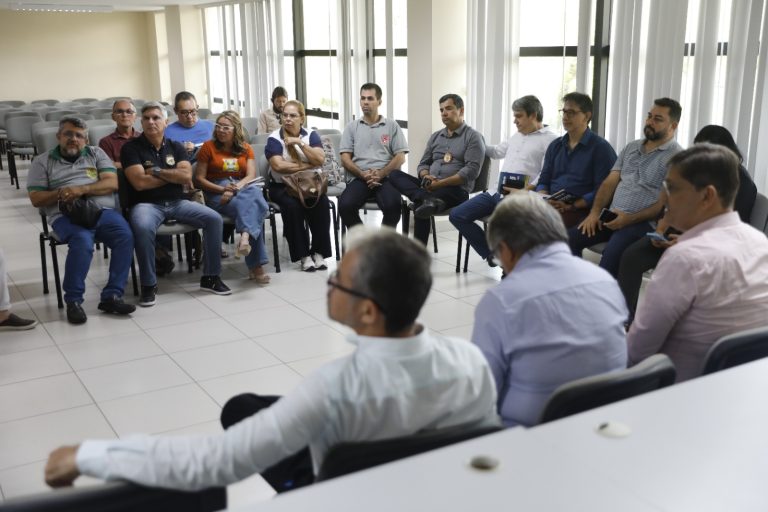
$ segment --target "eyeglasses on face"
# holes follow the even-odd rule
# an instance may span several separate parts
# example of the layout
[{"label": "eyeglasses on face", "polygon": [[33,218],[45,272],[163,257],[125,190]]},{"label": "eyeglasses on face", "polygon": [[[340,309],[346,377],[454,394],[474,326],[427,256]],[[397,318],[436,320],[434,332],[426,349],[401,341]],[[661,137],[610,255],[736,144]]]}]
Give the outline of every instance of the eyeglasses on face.
[{"label": "eyeglasses on face", "polygon": [[195,116],[199,113],[197,109],[193,109],[191,110],[179,110],[178,113],[179,116],[183,116],[188,117]]},{"label": "eyeglasses on face", "polygon": [[332,288],[338,289],[338,290],[348,294],[362,299],[366,299],[371,301],[378,307],[381,312],[385,313],[384,308],[380,304],[380,303],[370,296],[362,292],[346,287],[342,285],[338,282],[338,271],[333,271],[330,275],[327,281],[327,285]]},{"label": "eyeglasses on face", "polygon": [[567,117],[569,118],[579,113],[583,112],[579,110],[565,109],[560,109],[559,111],[563,117]]},{"label": "eyeglasses on face", "polygon": [[234,127],[230,125],[227,125],[215,124],[215,129],[226,133],[234,130]]},{"label": "eyeglasses on face", "polygon": [[61,136],[67,139],[86,140],[87,136],[87,134],[83,132],[67,131],[61,133]]},{"label": "eyeglasses on face", "polygon": [[114,111],[113,109],[113,114],[120,115],[132,115],[136,113],[136,111],[131,109],[115,109]]}]

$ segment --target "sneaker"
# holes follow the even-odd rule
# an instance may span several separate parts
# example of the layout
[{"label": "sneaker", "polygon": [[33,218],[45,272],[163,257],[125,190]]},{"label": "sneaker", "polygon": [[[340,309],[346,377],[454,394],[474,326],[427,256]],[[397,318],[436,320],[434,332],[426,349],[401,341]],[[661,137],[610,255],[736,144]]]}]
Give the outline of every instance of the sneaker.
[{"label": "sneaker", "polygon": [[301,271],[308,272],[314,272],[316,269],[315,265],[313,261],[309,256],[306,256],[301,258]]},{"label": "sneaker", "polygon": [[113,296],[101,301],[98,305],[98,309],[107,313],[113,313],[119,315],[128,315],[134,312],[136,308],[134,305],[125,303],[121,297]]},{"label": "sneaker", "polygon": [[67,305],[67,309],[66,313],[68,322],[76,325],[85,323],[87,321],[87,317],[82,307],[80,302],[68,302]]},{"label": "sneaker", "polygon": [[11,313],[7,319],[0,323],[0,332],[7,331],[11,331],[28,330],[34,328],[38,324],[38,320],[26,319],[22,318],[16,315]]},{"label": "sneaker", "polygon": [[202,276],[200,283],[200,289],[202,290],[211,292],[218,295],[231,295],[231,290],[222,281],[219,276]]},{"label": "sneaker", "polygon": [[142,285],[141,290],[139,302],[139,306],[145,307],[149,307],[155,305],[156,301],[157,285],[152,285],[148,286]]},{"label": "sneaker", "polygon": [[321,254],[317,253],[315,253],[312,257],[313,262],[316,269],[319,270],[323,270],[327,269],[327,266],[324,258]]}]

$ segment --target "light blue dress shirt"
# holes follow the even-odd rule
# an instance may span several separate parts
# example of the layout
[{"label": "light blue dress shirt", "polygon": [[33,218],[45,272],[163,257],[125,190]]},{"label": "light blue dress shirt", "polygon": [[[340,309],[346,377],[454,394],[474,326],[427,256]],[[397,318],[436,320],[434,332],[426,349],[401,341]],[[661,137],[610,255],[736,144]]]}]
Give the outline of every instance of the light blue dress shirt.
[{"label": "light blue dress shirt", "polygon": [[628,315],[625,300],[615,280],[606,271],[591,263],[571,255],[567,243],[558,242],[528,251],[501,283],[487,292],[476,309],[472,340],[482,351],[489,363],[497,386],[499,412],[506,426],[535,425],[549,396],[560,385],[575,379],[626,368],[627,352],[624,325]]}]

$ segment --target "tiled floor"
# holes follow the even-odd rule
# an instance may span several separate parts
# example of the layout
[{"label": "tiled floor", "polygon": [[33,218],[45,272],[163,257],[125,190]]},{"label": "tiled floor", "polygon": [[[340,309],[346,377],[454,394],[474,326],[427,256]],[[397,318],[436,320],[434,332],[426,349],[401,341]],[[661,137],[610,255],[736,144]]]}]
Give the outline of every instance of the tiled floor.
[{"label": "tiled floor", "polygon": [[[42,324],[32,331],[0,334],[0,491],[4,498],[45,490],[41,472],[48,453],[57,446],[90,438],[114,438],[135,432],[196,434],[221,431],[218,420],[221,405],[231,396],[246,391],[269,394],[285,394],[313,369],[352,350],[343,337],[347,329],[327,318],[325,301],[327,272],[302,273],[285,258],[282,262],[283,273],[273,274],[270,285],[261,287],[245,279],[245,264],[230,257],[224,261],[224,279],[234,293],[225,298],[198,291],[199,271],[189,276],[180,264],[169,278],[161,278],[157,306],[139,310],[128,319],[98,314],[96,307],[100,288],[106,280],[107,262],[96,252],[88,278],[85,309],[89,316],[86,325],[70,326],[62,310],[58,310],[50,276],[51,295],[42,294],[38,238],[40,218],[23,191],[9,185],[7,167],[0,174],[0,247],[4,250],[14,313],[38,319]],[[455,274],[456,232],[444,218],[438,221],[439,253],[434,257],[434,287],[420,318],[436,331],[465,338],[471,335],[474,308],[484,291],[500,279],[500,269],[490,269],[473,252],[468,274]],[[269,498],[274,492],[257,476],[230,488],[230,503],[236,505]],[[369,212],[364,218],[373,225],[380,222],[379,212]],[[22,186],[25,181],[27,162],[20,167]],[[287,245],[281,240],[281,257],[287,258]],[[66,248],[60,248],[59,258],[63,268]],[[96,482],[80,478],[78,485]],[[128,289],[127,301],[136,301]],[[331,259],[329,272],[336,267]]]}]

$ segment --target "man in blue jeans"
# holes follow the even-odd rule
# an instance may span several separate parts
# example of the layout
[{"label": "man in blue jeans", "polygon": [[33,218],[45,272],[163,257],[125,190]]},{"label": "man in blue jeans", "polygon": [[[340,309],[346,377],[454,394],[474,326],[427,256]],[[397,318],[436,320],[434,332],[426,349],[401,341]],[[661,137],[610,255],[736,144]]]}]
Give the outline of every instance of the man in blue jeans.
[{"label": "man in blue jeans", "polygon": [[[67,305],[67,320],[73,324],[84,324],[88,318],[82,307],[85,289],[85,280],[92,260],[94,240],[102,241],[111,251],[108,282],[102,291],[98,309],[104,312],[125,315],[135,312],[135,306],[123,302],[122,298],[129,271],[133,249],[133,237],[129,226],[119,211],[115,209],[115,194],[118,188],[118,181],[114,164],[104,151],[97,147],[86,145],[88,138],[87,125],[81,119],[65,117],[60,120],[57,136],[59,146],[34,158],[28,175],[27,188],[31,203],[44,212],[51,227],[56,234],[68,247],[63,284],[64,298]],[[103,209],[95,225],[87,227],[76,224],[59,210],[59,203],[71,203],[80,198],[89,198]]]},{"label": "man in blue jeans", "polygon": [[204,241],[203,275],[200,282],[200,289],[220,295],[229,295],[232,291],[220,280],[221,264],[220,245],[222,238],[223,221],[219,214],[206,206],[182,198],[182,186],[191,180],[191,168],[184,145],[165,139],[166,112],[162,105],[156,102],[148,102],[141,109],[142,136],[127,142],[121,152],[121,160],[126,178],[132,189],[130,219],[136,242],[136,253],[140,271],[141,291],[139,305],[146,307],[154,305],[156,301],[157,284],[155,264],[155,237],[158,226],[171,219],[203,229]]},{"label": "man in blue jeans", "polygon": [[[498,145],[486,147],[486,156],[496,159],[503,158],[504,162],[501,172],[528,175],[530,185],[534,185],[537,177],[542,168],[546,150],[550,143],[557,138],[556,134],[543,124],[543,108],[538,98],[529,94],[514,101],[512,107],[514,122],[518,131],[506,141]],[[484,192],[452,209],[449,215],[449,220],[467,240],[476,252],[491,266],[496,266],[486,240],[484,231],[475,221],[491,215],[498,204],[511,190],[500,181],[498,191],[493,194]]]}]

